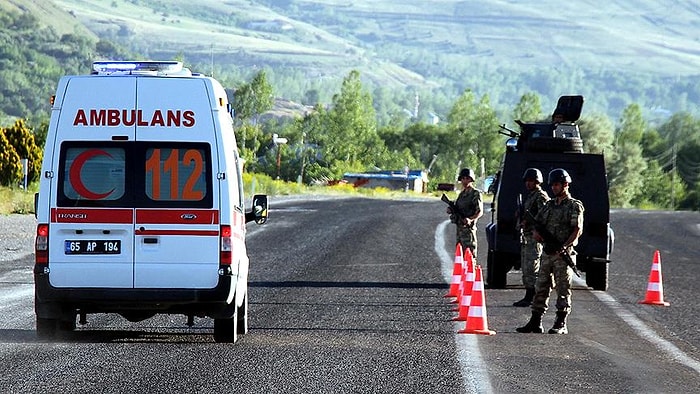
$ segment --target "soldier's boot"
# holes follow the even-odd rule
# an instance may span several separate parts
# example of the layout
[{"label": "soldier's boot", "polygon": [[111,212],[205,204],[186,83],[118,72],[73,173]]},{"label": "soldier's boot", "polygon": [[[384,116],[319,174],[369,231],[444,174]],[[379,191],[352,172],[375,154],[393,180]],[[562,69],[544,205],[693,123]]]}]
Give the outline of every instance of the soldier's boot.
[{"label": "soldier's boot", "polygon": [[526,293],[523,299],[520,300],[514,303],[513,302],[513,306],[520,307],[527,307],[531,306],[535,294],[535,290],[530,288],[526,288]]},{"label": "soldier's boot", "polygon": [[568,334],[568,331],[566,323],[568,312],[562,311],[556,311],[556,319],[552,328],[547,332],[550,334]]},{"label": "soldier's boot", "polygon": [[516,331],[520,333],[543,333],[544,331],[542,324],[542,318],[543,312],[537,311],[532,311],[532,315],[529,321],[525,326],[516,328]]}]

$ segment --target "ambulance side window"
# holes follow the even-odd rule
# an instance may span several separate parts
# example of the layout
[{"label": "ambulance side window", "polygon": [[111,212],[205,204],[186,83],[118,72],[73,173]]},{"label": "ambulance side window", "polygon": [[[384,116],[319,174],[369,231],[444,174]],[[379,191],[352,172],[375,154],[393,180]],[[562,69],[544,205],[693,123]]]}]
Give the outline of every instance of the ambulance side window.
[{"label": "ambulance side window", "polygon": [[63,143],[61,151],[58,185],[58,206],[119,206],[129,199],[127,174],[129,170],[127,157],[128,153],[124,146],[115,146],[109,143]]},{"label": "ambulance side window", "polygon": [[237,179],[237,200],[236,204],[243,210],[245,206],[243,186],[242,173],[242,164],[239,156],[237,151],[234,151],[235,155],[236,173],[235,175]]}]

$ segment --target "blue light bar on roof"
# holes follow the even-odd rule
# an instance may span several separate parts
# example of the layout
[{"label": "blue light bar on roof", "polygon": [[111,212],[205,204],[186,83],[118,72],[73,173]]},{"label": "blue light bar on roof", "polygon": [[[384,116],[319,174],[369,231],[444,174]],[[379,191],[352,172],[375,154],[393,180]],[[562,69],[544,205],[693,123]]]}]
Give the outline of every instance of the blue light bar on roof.
[{"label": "blue light bar on roof", "polygon": [[141,72],[175,73],[182,71],[183,67],[182,62],[174,61],[97,61],[93,63],[93,71],[96,73],[118,73]]}]

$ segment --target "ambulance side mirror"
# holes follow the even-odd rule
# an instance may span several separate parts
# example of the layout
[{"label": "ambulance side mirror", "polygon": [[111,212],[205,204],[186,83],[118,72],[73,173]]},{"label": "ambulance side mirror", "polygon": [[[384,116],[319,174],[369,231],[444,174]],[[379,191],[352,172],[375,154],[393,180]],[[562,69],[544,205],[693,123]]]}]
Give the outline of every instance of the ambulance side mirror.
[{"label": "ambulance side mirror", "polygon": [[246,213],[246,223],[254,220],[256,224],[263,224],[267,221],[268,215],[268,195],[254,195],[252,205],[252,210]]},{"label": "ambulance side mirror", "polygon": [[38,218],[38,207],[39,193],[35,193],[34,196],[34,214],[35,218]]}]

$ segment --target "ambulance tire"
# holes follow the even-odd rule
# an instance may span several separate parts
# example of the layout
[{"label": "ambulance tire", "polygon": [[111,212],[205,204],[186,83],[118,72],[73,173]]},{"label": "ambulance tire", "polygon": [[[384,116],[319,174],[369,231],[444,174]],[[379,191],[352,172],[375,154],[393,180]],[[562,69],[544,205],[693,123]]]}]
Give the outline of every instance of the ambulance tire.
[{"label": "ambulance tire", "polygon": [[71,332],[75,330],[77,325],[76,324],[76,316],[74,313],[72,316],[72,320],[70,319],[70,315],[66,320],[62,319],[58,321],[58,330],[64,332]]},{"label": "ambulance tire", "polygon": [[58,320],[56,319],[44,318],[36,317],[36,334],[39,339],[52,339],[56,337],[56,335]]},{"label": "ambulance tire", "polygon": [[238,317],[238,312],[237,308],[234,308],[235,312],[232,317],[228,318],[214,318],[214,338],[215,342],[224,343],[235,343],[237,339],[238,325],[239,320]]},{"label": "ambulance tire", "polygon": [[248,300],[247,293],[241,306],[237,308],[238,325],[237,326],[237,335],[245,335],[248,331]]}]

